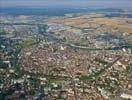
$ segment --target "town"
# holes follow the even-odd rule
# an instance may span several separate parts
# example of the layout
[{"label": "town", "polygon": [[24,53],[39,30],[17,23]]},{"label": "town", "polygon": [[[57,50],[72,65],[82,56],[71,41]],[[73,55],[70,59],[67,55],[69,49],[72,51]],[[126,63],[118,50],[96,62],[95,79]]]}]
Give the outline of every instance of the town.
[{"label": "town", "polygon": [[50,17],[42,16],[0,16],[0,100],[131,100],[132,98],[132,18],[122,17],[108,17],[103,13],[85,13],[83,14],[67,14],[63,16]]}]

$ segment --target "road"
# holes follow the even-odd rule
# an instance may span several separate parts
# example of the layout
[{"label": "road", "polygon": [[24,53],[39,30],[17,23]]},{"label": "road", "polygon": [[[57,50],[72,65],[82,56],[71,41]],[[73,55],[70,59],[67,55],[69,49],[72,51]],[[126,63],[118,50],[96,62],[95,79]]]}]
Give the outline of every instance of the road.
[{"label": "road", "polygon": [[121,57],[123,56],[117,56],[117,58],[115,58],[115,60],[111,63],[109,64],[105,67],[99,71],[97,72],[93,75],[93,74],[89,76],[89,78],[94,77],[98,78],[98,77],[106,72],[106,70],[107,70],[111,67],[118,61],[123,58]]}]

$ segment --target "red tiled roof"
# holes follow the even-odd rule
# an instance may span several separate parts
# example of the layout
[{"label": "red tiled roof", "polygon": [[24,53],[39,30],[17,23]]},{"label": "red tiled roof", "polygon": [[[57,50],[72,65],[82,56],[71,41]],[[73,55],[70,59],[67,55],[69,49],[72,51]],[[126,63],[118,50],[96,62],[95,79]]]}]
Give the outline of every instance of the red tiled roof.
[{"label": "red tiled roof", "polygon": [[122,65],[126,65],[130,62],[127,60],[120,60],[120,62]]}]

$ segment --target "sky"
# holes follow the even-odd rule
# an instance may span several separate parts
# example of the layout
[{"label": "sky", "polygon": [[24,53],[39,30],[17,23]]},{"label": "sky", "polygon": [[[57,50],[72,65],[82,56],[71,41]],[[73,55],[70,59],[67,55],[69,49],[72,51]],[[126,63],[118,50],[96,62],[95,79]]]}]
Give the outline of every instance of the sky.
[{"label": "sky", "polygon": [[132,0],[0,0],[0,7],[14,7],[19,6],[30,7],[34,7],[49,6],[71,6],[86,7],[101,7],[116,8],[132,8]]}]

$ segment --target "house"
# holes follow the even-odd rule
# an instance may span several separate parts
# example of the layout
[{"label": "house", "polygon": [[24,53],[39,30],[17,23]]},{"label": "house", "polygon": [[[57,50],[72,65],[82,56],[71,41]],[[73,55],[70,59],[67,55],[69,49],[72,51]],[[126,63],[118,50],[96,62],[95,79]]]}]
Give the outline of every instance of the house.
[{"label": "house", "polygon": [[132,100],[132,95],[124,93],[122,95],[121,93],[121,98],[127,99],[130,100],[128,99]]}]

